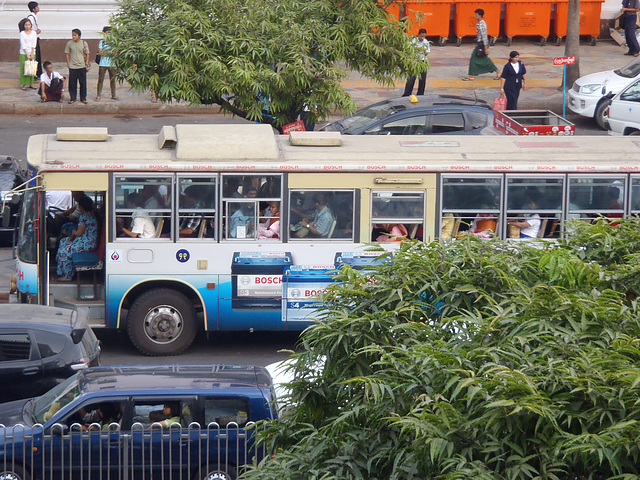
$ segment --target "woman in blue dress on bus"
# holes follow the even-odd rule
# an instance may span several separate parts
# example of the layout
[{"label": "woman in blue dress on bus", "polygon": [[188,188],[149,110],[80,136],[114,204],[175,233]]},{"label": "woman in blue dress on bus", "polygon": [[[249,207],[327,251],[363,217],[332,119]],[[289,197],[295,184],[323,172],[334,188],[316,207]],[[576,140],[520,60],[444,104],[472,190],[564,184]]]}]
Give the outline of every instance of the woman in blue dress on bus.
[{"label": "woman in blue dress on bus", "polygon": [[78,207],[80,210],[80,214],[77,227],[71,231],[69,236],[61,239],[56,257],[57,261],[57,272],[59,281],[71,281],[73,276],[72,254],[78,252],[89,251],[97,247],[98,235],[98,227],[97,220],[94,214],[94,205],[92,200],[87,196],[82,196],[78,201]]}]

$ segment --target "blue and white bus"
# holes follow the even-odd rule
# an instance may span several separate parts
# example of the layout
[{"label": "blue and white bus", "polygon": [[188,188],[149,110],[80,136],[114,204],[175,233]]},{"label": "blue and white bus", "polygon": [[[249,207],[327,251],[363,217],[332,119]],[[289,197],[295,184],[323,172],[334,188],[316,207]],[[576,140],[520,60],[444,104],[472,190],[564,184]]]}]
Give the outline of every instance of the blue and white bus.
[{"label": "blue and white bus", "polygon": [[[330,272],[343,263],[366,266],[378,255],[366,249],[372,241],[391,251],[403,237],[425,240],[456,237],[473,228],[479,216],[493,219],[490,235],[503,238],[520,237],[512,231],[512,219],[537,219],[536,237],[555,238],[563,234],[561,223],[568,218],[619,217],[640,213],[640,143],[632,138],[586,137],[559,138],[442,136],[414,137],[342,136],[327,132],[296,132],[288,136],[275,135],[267,125],[180,125],[165,128],[157,135],[111,135],[103,128],[60,128],[55,135],[33,135],[28,142],[27,160],[33,188],[25,191],[17,249],[16,273],[19,301],[89,310],[93,325],[125,330],[139,350],[148,355],[176,354],[189,346],[199,326],[206,330],[257,331],[301,330],[308,326],[316,306],[316,294],[331,281]],[[47,192],[82,192],[93,200],[99,233],[93,251],[73,261],[74,282],[57,278],[55,253],[61,240],[56,228],[55,213],[47,204]],[[534,189],[539,199],[535,205],[525,201]]]}]

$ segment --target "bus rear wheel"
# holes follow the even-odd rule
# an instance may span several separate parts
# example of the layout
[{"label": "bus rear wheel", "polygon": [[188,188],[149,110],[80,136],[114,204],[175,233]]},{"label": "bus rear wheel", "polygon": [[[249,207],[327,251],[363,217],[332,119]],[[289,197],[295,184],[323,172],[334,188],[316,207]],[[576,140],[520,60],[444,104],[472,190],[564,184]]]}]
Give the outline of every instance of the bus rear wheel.
[{"label": "bus rear wheel", "polygon": [[137,349],[148,356],[175,355],[181,353],[193,342],[196,332],[196,312],[192,303],[185,295],[170,289],[154,289],[143,294],[135,300],[129,312],[127,320],[127,329],[130,339]]}]

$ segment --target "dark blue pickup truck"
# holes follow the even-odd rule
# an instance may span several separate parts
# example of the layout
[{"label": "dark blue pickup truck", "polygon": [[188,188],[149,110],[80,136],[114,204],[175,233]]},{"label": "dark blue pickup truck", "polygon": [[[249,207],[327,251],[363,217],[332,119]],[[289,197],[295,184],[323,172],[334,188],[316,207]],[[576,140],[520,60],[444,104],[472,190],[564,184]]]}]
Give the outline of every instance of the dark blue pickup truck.
[{"label": "dark blue pickup truck", "polygon": [[64,478],[118,478],[143,479],[234,480],[244,465],[259,461],[265,454],[254,446],[255,421],[274,418],[272,379],[263,367],[236,365],[202,365],[146,366],[98,367],[79,372],[40,397],[0,405],[0,450],[0,477],[9,480]]}]

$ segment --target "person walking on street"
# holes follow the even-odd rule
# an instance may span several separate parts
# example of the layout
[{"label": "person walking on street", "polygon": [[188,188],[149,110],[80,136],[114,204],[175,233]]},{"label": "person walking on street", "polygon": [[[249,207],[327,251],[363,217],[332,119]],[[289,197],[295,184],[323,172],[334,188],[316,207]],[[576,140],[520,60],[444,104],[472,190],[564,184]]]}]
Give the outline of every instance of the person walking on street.
[{"label": "person walking on street", "polygon": [[[119,100],[116,94],[116,70],[112,63],[110,48],[103,38],[101,39],[98,46],[98,55],[100,55],[99,70],[97,85],[97,93],[95,101],[100,101],[106,72],[108,71],[109,75],[111,95],[111,100]],[[103,33],[107,33],[111,30],[111,26],[105,26],[102,31]]]},{"label": "person walking on street", "polygon": [[477,22],[476,27],[477,33],[476,46],[472,53],[469,65],[468,74],[462,81],[473,81],[476,75],[486,73],[495,72],[494,80],[500,80],[500,73],[497,67],[489,58],[489,42],[486,23],[483,19],[484,14],[484,10],[479,8],[475,10],[475,18]]},{"label": "person walking on street", "polygon": [[640,10],[640,0],[622,0],[622,9],[621,9],[623,25],[624,25],[626,43],[629,51],[624,55],[638,56],[640,53],[640,46],[637,38],[635,34],[635,31],[638,14]]},{"label": "person walking on street", "polygon": [[70,97],[69,104],[75,103],[77,96],[77,85],[80,84],[80,99],[83,104],[87,104],[87,73],[90,68],[90,52],[86,41],[81,40],[81,29],[72,29],[72,39],[66,44],[65,51],[69,73],[69,93]]},{"label": "person walking on street", "polygon": [[34,80],[34,76],[28,76],[24,74],[24,63],[28,60],[34,60],[35,56],[37,41],[37,34],[32,29],[32,25],[31,21],[27,19],[24,23],[25,30],[20,32],[20,49],[19,53],[20,67],[20,83],[22,90],[27,90],[30,88],[36,88],[33,84]]},{"label": "person walking on street", "polygon": [[526,69],[520,58],[518,51],[510,51],[510,60],[504,67],[501,76],[501,95],[506,97],[507,101],[506,110],[517,110],[517,103],[520,91],[520,89],[525,90],[526,73]]},{"label": "person walking on street", "polygon": [[42,61],[41,57],[40,40],[39,36],[41,32],[37,20],[36,16],[39,11],[39,4],[35,1],[29,1],[28,6],[30,13],[27,17],[32,23],[32,30],[37,34],[36,51],[35,58],[37,62],[37,67],[36,78],[40,77],[43,71]]},{"label": "person walking on street", "polygon": [[63,76],[57,72],[53,72],[53,66],[51,62],[45,61],[43,65],[44,67],[44,71],[40,78],[41,83],[40,84],[39,94],[41,98],[42,102],[56,101],[62,103],[64,96],[64,82],[65,80]]},{"label": "person walking on street", "polygon": [[[424,95],[427,73],[429,66],[428,54],[430,53],[430,43],[426,38],[426,29],[422,28],[418,30],[418,35],[411,41],[412,45],[416,48],[418,59],[426,63],[426,69],[420,76],[418,86],[417,95]],[[411,95],[417,77],[413,75],[408,77],[405,87],[404,92],[402,96],[405,97]]]}]

